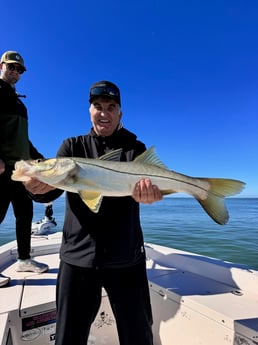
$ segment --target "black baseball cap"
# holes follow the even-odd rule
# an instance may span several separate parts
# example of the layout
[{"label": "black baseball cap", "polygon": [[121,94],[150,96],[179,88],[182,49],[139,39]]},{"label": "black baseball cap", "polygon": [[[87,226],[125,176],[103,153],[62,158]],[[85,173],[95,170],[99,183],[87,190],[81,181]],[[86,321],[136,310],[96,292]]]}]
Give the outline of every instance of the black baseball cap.
[{"label": "black baseball cap", "polygon": [[93,84],[90,89],[89,102],[92,103],[94,98],[102,96],[103,97],[108,97],[114,99],[121,107],[120,91],[118,87],[113,83],[109,81],[100,81]]}]

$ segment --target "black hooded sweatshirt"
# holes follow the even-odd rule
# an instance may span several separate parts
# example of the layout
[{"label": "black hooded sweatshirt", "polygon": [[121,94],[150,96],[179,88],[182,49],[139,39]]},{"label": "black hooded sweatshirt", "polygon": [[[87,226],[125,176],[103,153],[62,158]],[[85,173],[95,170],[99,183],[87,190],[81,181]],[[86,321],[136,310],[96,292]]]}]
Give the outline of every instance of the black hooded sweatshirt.
[{"label": "black hooded sweatshirt", "polygon": [[[61,259],[65,262],[76,266],[85,267],[94,267],[98,268],[107,267],[122,267],[134,265],[145,260],[145,255],[143,237],[140,221],[139,209],[139,205],[131,196],[123,197],[104,197],[98,213],[93,213],[84,203],[78,194],[66,192],[66,205],[62,244],[60,253]],[[111,150],[122,149],[121,161],[132,161],[137,156],[145,151],[146,147],[142,142],[138,141],[136,135],[123,128],[121,128],[108,137],[98,137],[92,129],[89,134],[71,138],[64,140],[56,155],[59,157],[75,157],[96,158],[101,156]],[[34,196],[34,200],[44,202],[51,201],[62,193],[62,191],[56,190],[41,196]]]}]

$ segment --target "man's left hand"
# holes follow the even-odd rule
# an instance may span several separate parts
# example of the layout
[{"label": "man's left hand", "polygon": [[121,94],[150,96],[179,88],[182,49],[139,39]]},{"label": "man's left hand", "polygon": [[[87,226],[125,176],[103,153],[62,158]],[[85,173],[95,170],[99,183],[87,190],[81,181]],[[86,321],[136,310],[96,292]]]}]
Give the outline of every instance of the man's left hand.
[{"label": "man's left hand", "polygon": [[151,204],[156,201],[160,201],[163,197],[159,189],[156,185],[152,185],[151,180],[149,179],[143,179],[136,183],[132,196],[136,202],[144,203],[147,204]]}]

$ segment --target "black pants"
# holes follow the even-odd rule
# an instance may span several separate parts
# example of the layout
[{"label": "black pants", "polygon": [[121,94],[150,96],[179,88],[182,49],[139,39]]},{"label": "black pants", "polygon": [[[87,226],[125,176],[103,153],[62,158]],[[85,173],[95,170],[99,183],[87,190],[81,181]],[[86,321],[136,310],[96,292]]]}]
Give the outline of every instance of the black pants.
[{"label": "black pants", "polygon": [[28,194],[25,188],[21,182],[16,182],[11,180],[11,171],[7,171],[0,175],[0,222],[1,224],[5,217],[10,204],[11,203],[13,207],[13,211],[16,219],[16,234],[18,253],[18,259],[26,259],[30,258],[31,231],[31,226],[33,214],[33,203]]},{"label": "black pants", "polygon": [[100,269],[81,268],[67,264],[61,261],[60,266],[57,285],[57,312],[56,345],[86,345],[91,325],[97,314],[101,301],[101,296],[102,286],[105,288],[116,320],[120,345],[153,345],[152,332],[151,328],[152,322],[152,317],[148,284],[146,273],[145,263],[126,268]]}]

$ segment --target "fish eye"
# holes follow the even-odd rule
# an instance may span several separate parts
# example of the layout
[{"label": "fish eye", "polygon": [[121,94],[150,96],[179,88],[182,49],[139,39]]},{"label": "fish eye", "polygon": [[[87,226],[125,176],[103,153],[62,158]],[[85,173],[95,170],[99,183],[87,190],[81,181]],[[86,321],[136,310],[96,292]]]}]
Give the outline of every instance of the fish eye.
[{"label": "fish eye", "polygon": [[34,162],[39,163],[40,163],[44,160],[42,159],[38,159]]}]

